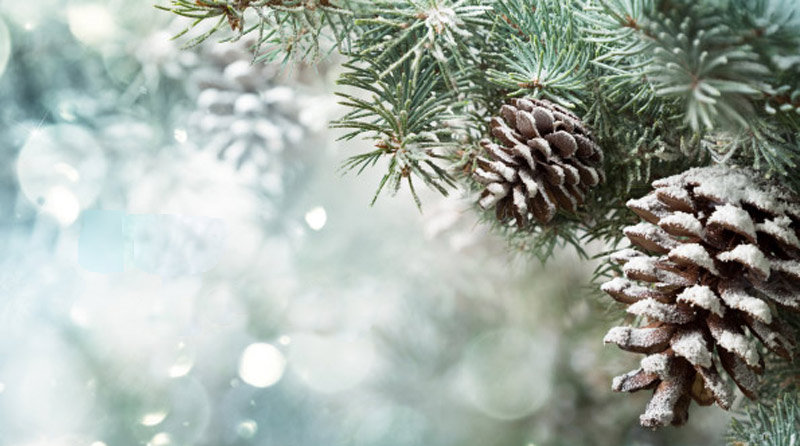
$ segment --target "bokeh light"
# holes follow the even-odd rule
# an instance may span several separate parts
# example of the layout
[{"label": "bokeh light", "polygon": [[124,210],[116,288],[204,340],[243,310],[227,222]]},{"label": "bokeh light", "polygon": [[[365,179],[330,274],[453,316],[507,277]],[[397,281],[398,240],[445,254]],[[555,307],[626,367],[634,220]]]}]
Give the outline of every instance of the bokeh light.
[{"label": "bokeh light", "polygon": [[490,416],[505,420],[513,420],[527,416],[543,406],[549,399],[552,387],[547,384],[553,380],[553,361],[555,353],[553,344],[516,329],[503,329],[481,334],[472,340],[464,355],[459,383],[466,397],[476,408]]},{"label": "bokeh light", "polygon": [[244,382],[252,386],[262,388],[271,386],[275,384],[282,378],[286,364],[286,360],[282,353],[275,347],[266,343],[255,343],[248,346],[242,354],[239,364],[239,375]]},{"label": "bokeh light", "polygon": [[67,17],[70,30],[76,38],[85,44],[91,46],[99,46],[110,42],[118,28],[114,22],[114,18],[106,5],[96,1],[96,3],[75,3],[67,7]]},{"label": "bokeh light", "polygon": [[38,129],[32,132],[17,157],[17,175],[21,189],[30,202],[52,215],[62,224],[68,225],[75,221],[80,211],[92,204],[103,188],[107,167],[107,163],[103,150],[93,135],[82,127],[70,124],[59,124]]}]

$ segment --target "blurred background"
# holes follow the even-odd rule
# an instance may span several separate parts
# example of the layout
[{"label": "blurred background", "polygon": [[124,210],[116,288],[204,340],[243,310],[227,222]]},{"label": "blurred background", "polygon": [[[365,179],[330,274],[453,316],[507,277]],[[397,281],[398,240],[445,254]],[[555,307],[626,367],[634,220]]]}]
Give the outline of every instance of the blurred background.
[{"label": "blurred background", "polygon": [[154,8],[150,1],[0,0],[0,399],[0,445],[26,446],[231,445],[298,446],[719,445],[729,416],[717,409],[692,408],[689,426],[652,433],[637,426],[648,395],[626,396],[610,392],[611,377],[631,370],[639,358],[602,344],[603,335],[621,313],[589,289],[593,266],[566,250],[546,265],[522,258],[474,220],[468,197],[423,196],[424,213],[417,212],[410,197],[383,198],[373,207],[368,206],[379,179],[368,174],[342,177],[337,166],[364,147],[337,143],[326,122],[341,115],[331,90],[338,71],[334,60],[312,66],[251,65],[246,42],[221,44],[212,41],[184,51],[171,37],[188,24]]}]

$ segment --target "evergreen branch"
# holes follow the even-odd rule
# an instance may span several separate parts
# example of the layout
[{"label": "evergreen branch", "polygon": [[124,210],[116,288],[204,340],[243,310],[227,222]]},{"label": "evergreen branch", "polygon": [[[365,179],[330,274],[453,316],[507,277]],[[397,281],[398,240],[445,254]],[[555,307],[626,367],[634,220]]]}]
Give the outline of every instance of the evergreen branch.
[{"label": "evergreen branch", "polygon": [[543,1],[533,8],[525,1],[516,0],[498,3],[495,13],[500,17],[499,24],[511,38],[507,48],[500,56],[502,63],[500,67],[487,70],[492,81],[503,87],[515,90],[510,94],[517,95],[532,91],[545,97],[568,107],[582,103],[579,94],[584,89],[587,79],[587,69],[590,58],[589,48],[581,39],[570,8],[574,5],[568,2]]},{"label": "evergreen branch", "polygon": [[376,198],[387,184],[395,194],[405,178],[418,204],[420,199],[416,196],[411,176],[416,177],[445,195],[455,184],[449,173],[439,165],[446,152],[456,144],[449,140],[448,129],[436,125],[441,116],[456,116],[449,111],[454,93],[446,87],[435,65],[428,60],[417,63],[407,60],[398,69],[383,75],[383,66],[369,67],[359,64],[344,64],[348,71],[339,79],[339,84],[355,88],[373,96],[369,99],[364,99],[348,94],[340,94],[342,101],[350,110],[343,118],[333,123],[332,127],[354,130],[341,138],[347,140],[359,135],[375,140],[376,150],[352,157],[343,164],[343,169],[363,171],[366,166],[374,165],[381,157],[389,157],[388,171],[381,181]]},{"label": "evergreen branch", "polygon": [[488,27],[491,23],[484,17],[489,9],[488,0],[382,0],[374,2],[369,14],[358,18],[356,22],[362,35],[356,50],[360,58],[368,55],[378,64],[384,67],[379,76],[384,77],[408,61],[416,64],[422,62],[422,55],[430,55],[438,66],[440,71],[445,77],[450,88],[456,88],[458,83],[458,74],[453,72],[452,67],[466,67],[465,59],[471,60],[472,46],[468,43],[475,37],[466,29]]},{"label": "evergreen branch", "polygon": [[747,410],[747,418],[741,419],[733,418],[728,436],[730,446],[746,445],[755,446],[790,446],[800,444],[800,400],[797,393],[793,392],[785,395],[768,404],[761,404]]},{"label": "evergreen branch", "polygon": [[[215,25],[205,32],[189,40],[185,46],[189,47],[196,46],[224,29],[225,22],[233,33],[224,37],[222,41],[232,41],[254,32],[258,35],[253,48],[258,62],[292,58],[305,59],[318,59],[336,47],[341,51],[347,51],[352,34],[354,15],[365,5],[363,0],[172,0],[171,7],[155,6],[160,9],[173,12],[178,15],[195,19],[191,25],[174,37],[181,37],[208,19],[217,19]],[[251,18],[257,19],[254,25],[246,25]]]}]

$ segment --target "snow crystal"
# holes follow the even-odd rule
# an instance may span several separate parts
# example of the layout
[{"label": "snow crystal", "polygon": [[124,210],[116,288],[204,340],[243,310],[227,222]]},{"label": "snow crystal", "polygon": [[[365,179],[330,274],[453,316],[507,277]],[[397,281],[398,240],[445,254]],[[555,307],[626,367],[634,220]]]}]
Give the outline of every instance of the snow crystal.
[{"label": "snow crystal", "polygon": [[686,314],[678,311],[675,306],[659,302],[651,298],[647,298],[636,302],[628,307],[627,312],[631,314],[650,317],[650,318],[669,323],[682,324],[690,321],[693,317],[693,315]]},{"label": "snow crystal", "polygon": [[676,204],[681,207],[687,208],[687,210],[694,208],[693,202],[688,192],[685,188],[678,186],[669,186],[656,189],[655,193],[659,200],[672,207]]},{"label": "snow crystal", "polygon": [[602,290],[608,293],[617,293],[622,292],[626,289],[635,285],[630,281],[621,277],[616,277],[600,286]]},{"label": "snow crystal", "polygon": [[674,261],[683,260],[704,268],[709,271],[715,274],[719,274],[719,273],[714,264],[713,260],[702,245],[695,243],[685,243],[679,245],[671,250],[668,255],[669,258]]},{"label": "snow crystal", "polygon": [[788,260],[771,260],[771,268],[794,277],[795,278],[800,279],[800,262],[796,261]]},{"label": "snow crystal", "polygon": [[755,390],[758,384],[758,377],[745,363],[738,358],[734,357],[731,366],[730,374],[739,387],[747,394],[755,395]]},{"label": "snow crystal", "polygon": [[545,139],[541,138],[534,138],[527,141],[527,145],[541,153],[544,157],[548,159],[552,158],[552,151],[549,144]]},{"label": "snow crystal", "polygon": [[526,162],[532,171],[536,171],[536,165],[534,160],[532,156],[530,147],[526,145],[516,145],[512,148],[512,152],[516,155],[522,157]]},{"label": "snow crystal", "polygon": [[635,258],[640,257],[646,257],[646,255],[637,250],[630,248],[626,248],[613,253],[610,255],[610,259],[614,262],[618,264],[623,264]]},{"label": "snow crystal", "polygon": [[647,427],[664,426],[670,424],[673,420],[675,416],[675,406],[678,400],[683,393],[684,380],[677,380],[673,381],[665,381],[660,384],[654,394],[647,406],[645,413],[640,416],[640,421],[643,426]]},{"label": "snow crystal", "polygon": [[493,195],[499,198],[505,197],[509,191],[509,187],[507,184],[499,183],[492,183],[487,186],[486,189],[488,191]]},{"label": "snow crystal", "polygon": [[685,358],[695,366],[708,367],[712,366],[712,355],[707,347],[704,339],[700,331],[693,331],[689,332],[683,332],[672,338],[671,346],[676,354]]},{"label": "snow crystal", "polygon": [[687,303],[691,305],[700,307],[720,316],[724,316],[724,308],[719,300],[712,290],[708,286],[700,285],[695,285],[685,289],[677,296],[677,301]]},{"label": "snow crystal", "polygon": [[797,199],[782,189],[778,188],[762,177],[756,176],[748,170],[735,167],[721,166],[692,168],[680,174],[655,181],[652,186],[659,188],[693,185],[695,195],[710,198],[720,203],[727,203],[735,205],[742,203],[747,203],[774,215],[797,212],[800,207],[796,203]]},{"label": "snow crystal", "polygon": [[717,258],[722,261],[736,261],[757,272],[765,279],[769,277],[770,273],[770,265],[769,261],[758,247],[752,244],[741,244],[732,250],[723,252],[718,254]]},{"label": "snow crystal", "polygon": [[766,295],[772,300],[780,304],[781,305],[796,309],[800,309],[800,296],[795,292],[791,292],[771,284],[756,284],[756,289]]},{"label": "snow crystal", "polygon": [[653,224],[645,222],[643,222],[636,225],[624,228],[623,232],[632,242],[634,237],[635,238],[639,237],[663,249],[668,249],[677,246],[678,242],[669,237],[669,235],[661,228]]},{"label": "snow crystal", "polygon": [[529,139],[540,136],[536,128],[535,120],[532,114],[524,110],[518,110],[513,120],[508,119],[509,122],[515,122],[517,128],[525,138]]},{"label": "snow crystal", "polygon": [[663,344],[668,340],[673,330],[665,327],[645,328],[623,327],[613,327],[606,335],[603,340],[604,343],[613,343],[623,348],[628,347],[652,347],[659,344]]},{"label": "snow crystal", "polygon": [[497,173],[501,175],[508,182],[512,182],[516,181],[517,177],[517,170],[511,167],[500,161],[493,161],[491,164],[492,169]]},{"label": "snow crystal", "polygon": [[750,240],[754,241],[756,237],[755,231],[755,227],[749,213],[743,209],[739,207],[728,204],[726,205],[717,207],[707,221],[706,225],[716,224],[734,230],[734,231],[747,236]]},{"label": "snow crystal", "polygon": [[618,345],[626,345],[630,337],[631,331],[631,327],[624,327],[620,326],[611,328],[604,338],[603,341],[604,344],[612,343]]},{"label": "snow crystal", "polygon": [[626,202],[626,206],[635,212],[636,214],[652,223],[656,223],[658,219],[667,215],[668,215],[668,208],[653,194],[649,194],[637,199],[631,199]]},{"label": "snow crystal", "polygon": [[762,300],[747,294],[742,288],[726,288],[721,289],[720,295],[725,304],[732,308],[742,311],[767,324],[771,323],[772,319],[772,315],[768,304]]},{"label": "snow crystal", "polygon": [[790,341],[767,325],[757,320],[755,320],[749,325],[752,330],[771,350],[775,351],[786,350],[786,346],[793,345]]},{"label": "snow crystal", "polygon": [[694,235],[702,238],[703,230],[702,224],[691,214],[683,212],[674,212],[659,220],[659,226],[666,230],[668,227],[673,226],[683,229],[686,233]]},{"label": "snow crystal", "polygon": [[733,395],[730,388],[726,385],[715,371],[700,368],[698,371],[703,378],[705,385],[712,393],[717,401],[718,405],[724,409],[729,409],[733,399]]},{"label": "snow crystal", "polygon": [[494,182],[498,182],[503,180],[502,176],[498,175],[497,173],[491,172],[479,168],[475,170],[474,175],[478,181],[484,184],[488,184]]},{"label": "snow crystal", "polygon": [[712,334],[717,341],[719,345],[728,351],[735,354],[744,360],[748,365],[756,367],[759,363],[759,354],[754,343],[748,341],[744,335],[726,330],[712,329]]},{"label": "snow crystal", "polygon": [[[510,165],[516,165],[518,164],[509,153],[508,153],[497,144],[489,142],[485,147],[495,160],[498,160]],[[503,124],[502,127],[495,128],[494,130],[498,130],[501,129],[505,130],[510,134],[512,133],[510,129]],[[513,139],[513,135],[509,136]]]},{"label": "snow crystal", "polygon": [[670,361],[670,357],[662,353],[650,355],[642,359],[640,365],[645,372],[657,374],[662,377],[665,377],[668,373]]},{"label": "snow crystal", "polygon": [[495,205],[499,201],[503,198],[499,196],[491,194],[489,194],[482,197],[479,201],[479,205],[484,209],[488,209]]},{"label": "snow crystal", "polygon": [[638,273],[641,275],[652,276],[656,276],[656,267],[655,263],[658,259],[651,257],[641,256],[630,259],[623,267],[623,271],[627,277]]},{"label": "snow crystal", "polygon": [[513,188],[513,202],[519,213],[523,215],[527,214],[527,209],[526,196],[522,191],[521,186],[518,185]]},{"label": "snow crystal", "polygon": [[758,231],[771,235],[782,243],[796,249],[800,249],[800,241],[794,231],[790,228],[791,222],[790,218],[783,216],[785,217],[779,217],[772,220],[766,220],[762,223],[757,225],[756,227]]},{"label": "snow crystal", "polygon": [[645,372],[641,369],[634,370],[622,375],[614,377],[612,381],[612,390],[619,392],[622,391],[632,391],[639,390],[644,386],[649,385],[653,380],[653,376],[639,376],[640,374]]},{"label": "snow crystal", "polygon": [[537,184],[534,180],[529,173],[523,170],[520,170],[519,173],[520,178],[526,189],[530,198],[534,197],[539,193],[539,188]]}]

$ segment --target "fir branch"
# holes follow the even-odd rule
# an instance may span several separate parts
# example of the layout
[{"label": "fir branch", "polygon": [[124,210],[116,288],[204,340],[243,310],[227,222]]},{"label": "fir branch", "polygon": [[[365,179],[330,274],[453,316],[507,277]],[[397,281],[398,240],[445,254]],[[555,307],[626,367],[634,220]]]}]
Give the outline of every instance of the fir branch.
[{"label": "fir branch", "polygon": [[495,13],[499,18],[498,23],[502,34],[510,36],[506,49],[500,54],[501,66],[487,70],[491,80],[501,86],[512,90],[511,95],[530,94],[539,95],[570,108],[582,103],[588,75],[587,71],[591,47],[581,40],[571,9],[575,5],[570,2],[543,1],[532,7],[527,1],[515,0],[497,3]]},{"label": "fir branch", "polygon": [[[317,60],[335,48],[345,52],[349,46],[352,35],[354,15],[364,6],[364,0],[171,0],[171,7],[156,6],[156,7],[195,20],[174,38],[181,37],[210,19],[216,19],[214,25],[204,32],[188,41],[186,47],[195,46],[228,28],[234,33],[225,36],[221,42],[237,40],[250,33],[256,33],[258,37],[253,47],[257,62],[292,59]],[[256,20],[251,26],[249,20]]]},{"label": "fir branch", "polygon": [[[456,145],[450,138],[452,130],[438,124],[441,117],[446,116],[456,118],[451,112],[454,92],[447,88],[435,64],[427,60],[417,63],[407,60],[396,69],[385,72],[385,65],[367,66],[363,63],[344,65],[348,70],[339,81],[340,85],[353,87],[372,96],[368,100],[354,94],[336,93],[343,99],[341,103],[351,109],[343,118],[333,123],[332,127],[353,130],[340,138],[349,141],[360,134],[375,141],[376,150],[352,157],[344,163],[343,169],[362,171],[368,166],[375,165],[380,158],[389,157],[388,171],[384,176],[375,195],[374,201],[386,185],[395,194],[405,178],[419,206],[419,199],[413,187],[412,175],[445,195],[455,184],[451,176],[440,164]],[[421,56],[425,60],[431,56]]]},{"label": "fir branch", "polygon": [[459,74],[456,70],[461,71],[474,62],[472,41],[480,28],[487,27],[491,24],[485,16],[489,9],[488,0],[382,0],[373,2],[370,13],[358,18],[356,22],[362,34],[356,51],[359,57],[369,56],[382,66],[381,77],[398,68],[407,61],[414,63],[421,63],[423,54],[430,55],[447,81],[450,88],[457,88]]},{"label": "fir branch", "polygon": [[761,404],[747,410],[747,418],[739,419],[733,418],[728,438],[729,444],[733,446],[747,445],[752,446],[790,446],[800,444],[800,400],[797,393],[793,392],[785,395],[768,404]]}]

